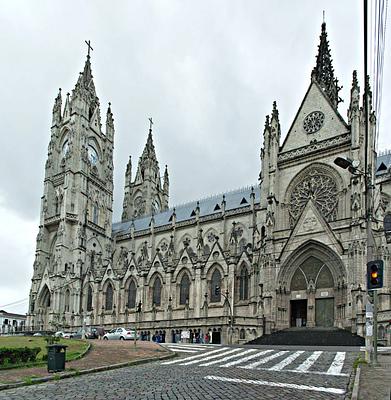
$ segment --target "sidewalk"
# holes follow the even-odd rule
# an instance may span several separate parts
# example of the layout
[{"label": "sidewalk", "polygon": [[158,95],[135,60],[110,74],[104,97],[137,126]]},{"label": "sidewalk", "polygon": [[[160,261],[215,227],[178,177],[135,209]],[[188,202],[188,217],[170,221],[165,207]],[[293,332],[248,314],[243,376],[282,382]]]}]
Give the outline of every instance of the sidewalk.
[{"label": "sidewalk", "polygon": [[390,400],[391,382],[391,352],[378,354],[378,361],[379,365],[374,367],[369,365],[361,365],[361,371],[360,375],[358,399],[365,400]]},{"label": "sidewalk", "polygon": [[[56,377],[65,375],[82,373],[84,371],[94,372],[93,369],[108,369],[114,366],[119,366],[119,364],[123,364],[135,362],[140,362],[144,360],[153,360],[172,355],[172,353],[157,344],[152,342],[138,341],[135,350],[133,341],[116,341],[90,340],[91,347],[88,353],[82,358],[78,360],[67,362],[65,371],[55,374]],[[46,365],[34,367],[4,370],[0,370],[0,387],[5,384],[13,384],[19,382],[33,382],[38,378],[53,377],[54,374],[48,374]]]}]

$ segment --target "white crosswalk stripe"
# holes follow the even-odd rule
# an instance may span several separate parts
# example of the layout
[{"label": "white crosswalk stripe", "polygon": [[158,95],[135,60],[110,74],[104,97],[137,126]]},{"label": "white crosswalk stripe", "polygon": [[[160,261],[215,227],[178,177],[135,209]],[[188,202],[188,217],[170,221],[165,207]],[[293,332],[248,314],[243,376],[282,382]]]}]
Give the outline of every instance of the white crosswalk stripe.
[{"label": "white crosswalk stripe", "polygon": [[262,355],[272,352],[274,350],[263,350],[265,351],[256,352],[258,353],[230,362],[226,364],[221,365],[221,367],[231,367],[236,365],[241,364],[252,359],[259,357]]},{"label": "white crosswalk stripe", "polygon": [[240,353],[237,353],[224,358],[212,361],[202,364],[199,365],[201,366],[208,366],[224,362],[233,358],[236,358],[252,352],[256,351],[256,349],[248,349],[250,350],[245,350]]},{"label": "white crosswalk stripe", "polygon": [[[210,356],[209,354],[213,353],[209,351],[208,356],[207,356],[199,360],[193,360],[183,363],[179,364],[182,365],[188,365],[195,364],[199,362],[207,361],[208,360],[217,358],[222,356],[223,354],[224,356],[238,351],[242,349],[238,348],[233,348],[235,349],[228,350],[223,353],[217,354]],[[204,354],[203,355],[204,357]]]},{"label": "white crosswalk stripe", "polygon": [[281,370],[291,363],[302,354],[305,352],[303,351],[297,351],[294,353],[286,358],[276,365],[268,369],[272,371],[277,371]]},{"label": "white crosswalk stripe", "polygon": [[301,364],[295,369],[297,371],[304,372],[308,371],[310,367],[314,364],[323,352],[321,351],[315,351]]},{"label": "white crosswalk stripe", "polygon": [[[185,360],[191,360],[203,357],[205,356],[205,353],[201,353],[203,354],[199,354],[192,356],[188,357],[185,359],[177,359],[170,361],[161,363],[164,365],[168,365],[172,364],[179,363]],[[208,352],[207,354],[212,354],[225,351],[229,349],[230,348],[224,347]]]},{"label": "white crosswalk stripe", "polygon": [[248,369],[253,369],[258,366],[262,364],[264,364],[268,362],[289,352],[290,351],[280,351],[280,352],[273,354],[267,357],[255,362],[245,366],[239,366],[239,368]]},{"label": "white crosswalk stripe", "polygon": [[341,373],[344,364],[345,356],[346,352],[337,352],[337,353],[332,363],[327,372],[327,374],[332,375],[337,375]]}]

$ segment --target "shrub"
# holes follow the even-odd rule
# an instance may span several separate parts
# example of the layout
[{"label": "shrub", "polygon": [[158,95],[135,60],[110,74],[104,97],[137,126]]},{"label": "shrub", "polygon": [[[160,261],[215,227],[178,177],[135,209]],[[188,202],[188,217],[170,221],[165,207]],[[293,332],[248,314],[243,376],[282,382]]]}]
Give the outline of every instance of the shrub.
[{"label": "shrub", "polygon": [[30,348],[26,347],[20,348],[8,348],[2,347],[4,348],[0,348],[0,366],[4,366],[10,364],[10,365],[15,364],[31,362],[36,361],[37,356],[41,349],[40,347]]}]

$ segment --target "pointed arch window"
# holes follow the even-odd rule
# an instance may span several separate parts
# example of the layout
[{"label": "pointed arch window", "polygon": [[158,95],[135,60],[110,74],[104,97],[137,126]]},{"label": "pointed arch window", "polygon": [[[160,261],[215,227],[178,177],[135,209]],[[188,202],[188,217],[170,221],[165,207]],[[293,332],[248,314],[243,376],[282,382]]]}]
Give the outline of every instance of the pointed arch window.
[{"label": "pointed arch window", "polygon": [[187,273],[185,273],[182,278],[180,284],[180,300],[179,304],[181,305],[185,305],[189,300],[190,285],[190,281],[189,277]]},{"label": "pointed arch window", "polygon": [[[211,278],[210,291],[210,301],[213,302],[220,302],[221,300],[221,275],[218,269],[215,269],[213,273]],[[219,293],[214,292],[217,285],[220,289]]]},{"label": "pointed arch window", "polygon": [[93,206],[93,222],[94,224],[98,224],[99,214],[99,209],[97,204],[95,203]]},{"label": "pointed arch window", "polygon": [[239,300],[248,300],[248,284],[249,278],[248,271],[246,266],[242,266],[244,267],[241,269],[240,277],[239,294]]},{"label": "pointed arch window", "polygon": [[131,280],[128,290],[128,298],[127,307],[130,308],[135,308],[136,304],[136,285],[134,281],[135,280]]},{"label": "pointed arch window", "polygon": [[93,298],[92,287],[90,286],[88,286],[87,299],[87,308],[86,306],[87,311],[92,311],[93,307],[92,306]]},{"label": "pointed arch window", "polygon": [[69,312],[70,304],[70,292],[68,288],[65,292],[64,306],[64,310],[65,312]]},{"label": "pointed arch window", "polygon": [[156,306],[160,306],[161,304],[161,292],[162,286],[160,278],[156,278],[153,287],[153,295],[152,304],[154,304]]},{"label": "pointed arch window", "polygon": [[111,284],[112,283],[109,283],[106,290],[105,303],[105,309],[110,311],[111,310],[113,309],[113,288]]}]

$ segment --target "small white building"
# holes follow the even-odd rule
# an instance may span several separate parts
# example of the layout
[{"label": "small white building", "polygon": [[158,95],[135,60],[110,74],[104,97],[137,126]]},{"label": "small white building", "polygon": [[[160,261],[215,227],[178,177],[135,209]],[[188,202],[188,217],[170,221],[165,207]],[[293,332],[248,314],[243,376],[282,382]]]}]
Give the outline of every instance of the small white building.
[{"label": "small white building", "polygon": [[21,314],[9,313],[4,310],[0,310],[0,334],[16,333],[24,330],[26,325],[26,315]]}]

